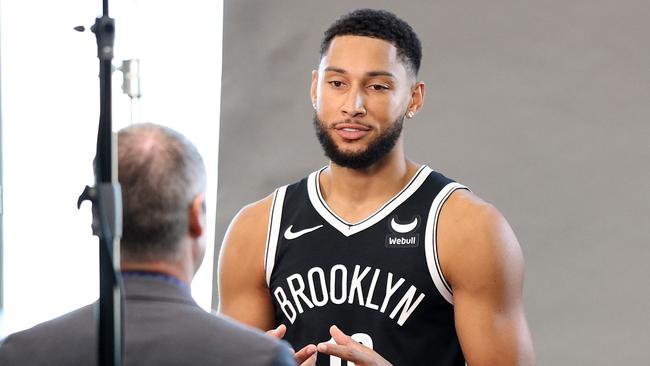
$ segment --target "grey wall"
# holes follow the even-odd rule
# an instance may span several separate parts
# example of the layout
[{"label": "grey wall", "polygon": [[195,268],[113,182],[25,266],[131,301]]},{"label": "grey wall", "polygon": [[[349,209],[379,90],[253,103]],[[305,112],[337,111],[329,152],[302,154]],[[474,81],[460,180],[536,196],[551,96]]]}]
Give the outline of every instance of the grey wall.
[{"label": "grey wall", "polygon": [[421,77],[429,86],[424,110],[406,125],[406,146],[410,157],[470,186],[474,192],[497,206],[511,222],[522,245],[527,263],[525,301],[540,365],[603,365],[648,364],[650,337],[650,248],[650,149],[648,144],[650,111],[650,4],[647,0],[499,1],[277,1],[225,0],[224,38],[217,237],[218,248],[228,223],[239,208],[270,193],[274,187],[294,181],[326,163],[312,131],[309,92],[310,72],[318,62],[317,50],[322,32],[337,16],[354,8],[368,6],[390,9],[412,24],[423,40],[424,56]]}]

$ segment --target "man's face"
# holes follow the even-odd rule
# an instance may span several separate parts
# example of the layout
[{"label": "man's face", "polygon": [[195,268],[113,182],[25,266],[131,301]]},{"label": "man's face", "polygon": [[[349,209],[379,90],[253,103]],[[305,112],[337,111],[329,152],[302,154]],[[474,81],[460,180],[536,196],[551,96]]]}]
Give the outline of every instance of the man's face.
[{"label": "man's face", "polygon": [[417,107],[413,97],[415,81],[398,57],[396,48],[388,42],[373,38],[358,36],[340,36],[333,39],[327,52],[320,62],[319,69],[313,72],[311,94],[316,110],[314,121],[318,137],[328,156],[334,163],[356,169],[368,167],[391,151],[401,134],[401,125],[406,111]]}]

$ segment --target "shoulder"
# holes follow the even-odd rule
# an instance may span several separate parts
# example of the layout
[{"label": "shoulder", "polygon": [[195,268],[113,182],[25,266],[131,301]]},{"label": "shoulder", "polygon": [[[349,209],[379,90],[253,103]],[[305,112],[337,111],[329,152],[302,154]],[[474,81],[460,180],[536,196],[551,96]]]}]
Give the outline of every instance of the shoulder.
[{"label": "shoulder", "polygon": [[[271,364],[272,360],[282,359],[289,349],[289,345],[285,342],[273,338],[256,329],[232,320],[224,316],[217,315],[201,310],[196,312],[196,321],[187,330],[187,340],[205,344],[202,348],[210,351],[204,352],[205,360],[208,364],[210,357],[221,360],[224,365],[234,364],[241,365],[256,365]],[[279,362],[279,365],[292,364]]]},{"label": "shoulder", "polygon": [[[231,319],[225,316],[208,312],[201,309],[198,310],[196,319],[198,324],[203,328],[211,333],[214,337],[221,337],[234,344],[238,344],[243,343],[257,341],[266,346],[272,346],[278,344],[274,338],[268,337],[261,331],[257,329]],[[212,332],[217,329],[219,332]]]},{"label": "shoulder", "polygon": [[[95,344],[96,336],[93,305],[88,305],[54,319],[44,322],[26,330],[15,333],[7,337],[0,346],[0,365],[22,365],[61,364],[77,365],[86,364],[95,358]],[[73,352],[71,345],[76,345]]]},{"label": "shoulder", "polygon": [[127,303],[126,311],[130,313],[132,321],[127,322],[125,331],[126,339],[125,364],[139,365],[268,365],[281,353],[283,344],[259,331],[221,316],[210,313],[196,305],[184,304],[173,302],[147,301],[139,301],[136,308],[133,303]]},{"label": "shoulder", "polygon": [[7,340],[3,345],[7,344],[10,340],[22,340],[37,339],[42,337],[47,338],[52,335],[58,334],[62,332],[68,333],[72,336],[76,336],[83,337],[94,333],[94,314],[95,304],[90,304],[50,320],[46,321],[28,329],[15,333],[7,338]]},{"label": "shoulder", "polygon": [[271,208],[275,197],[275,193],[273,193],[260,200],[247,205],[238,212],[233,219],[229,227],[226,235],[238,234],[242,231],[249,232],[250,229],[256,230],[268,222]]},{"label": "shoulder", "polygon": [[258,253],[264,246],[266,239],[270,212],[273,202],[275,194],[272,194],[256,202],[250,204],[242,208],[233,219],[226,232],[222,250],[239,254],[251,254]]},{"label": "shoulder", "polygon": [[479,284],[483,281],[503,279],[507,281],[509,277],[520,277],[523,265],[523,259],[519,244],[510,226],[498,209],[467,190],[457,190],[451,195],[441,211],[438,234],[439,254],[444,272],[453,286],[467,284]]},{"label": "shoulder", "polygon": [[440,219],[452,223],[457,235],[470,234],[467,230],[472,229],[472,235],[468,235],[468,238],[475,238],[476,230],[482,233],[489,231],[497,225],[502,224],[505,220],[502,215],[495,206],[483,200],[473,193],[465,189],[457,189],[452,193],[442,209]]},{"label": "shoulder", "polygon": [[231,360],[224,364],[251,365],[262,365],[271,364],[272,360],[274,365],[293,365],[293,357],[289,344],[266,335],[261,331],[240,323],[235,322],[225,317],[217,316],[211,314],[211,316],[217,317],[217,321],[221,324],[223,331],[220,335],[219,343],[220,345],[219,356],[226,360]]}]

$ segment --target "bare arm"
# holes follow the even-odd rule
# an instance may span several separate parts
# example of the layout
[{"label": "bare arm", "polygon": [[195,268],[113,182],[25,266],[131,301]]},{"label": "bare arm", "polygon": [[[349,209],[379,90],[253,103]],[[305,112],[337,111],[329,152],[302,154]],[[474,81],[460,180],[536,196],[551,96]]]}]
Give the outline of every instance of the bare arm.
[{"label": "bare arm", "polygon": [[262,200],[243,208],[233,220],[228,229],[220,253],[218,282],[219,286],[219,312],[234,319],[264,331],[275,328],[275,319],[271,297],[265,280],[264,261],[265,246],[270,209],[272,201],[272,195]]},{"label": "bare arm", "polygon": [[[269,335],[278,338],[282,338],[287,328],[283,325],[275,329],[276,323],[271,296],[265,278],[264,259],[269,217],[273,196],[268,197],[248,206],[241,210],[233,220],[228,229],[221,250],[219,264],[219,312],[236,320],[264,331]],[[302,366],[311,366],[316,364],[316,345],[307,345],[294,354],[296,362]]]},{"label": "bare arm", "polygon": [[445,205],[440,219],[438,236],[440,261],[443,271],[453,290],[456,328],[465,358],[469,366],[494,365],[534,365],[534,351],[524,311],[522,295],[523,281],[523,258],[519,244],[509,225],[500,213],[492,206],[483,202],[471,193],[466,191],[456,191]]}]

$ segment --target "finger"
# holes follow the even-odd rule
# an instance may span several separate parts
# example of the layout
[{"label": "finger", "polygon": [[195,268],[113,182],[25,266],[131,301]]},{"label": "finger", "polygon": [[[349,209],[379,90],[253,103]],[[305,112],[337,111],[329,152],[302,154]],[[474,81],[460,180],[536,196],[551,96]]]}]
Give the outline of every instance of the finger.
[{"label": "finger", "polygon": [[312,344],[308,344],[299,351],[295,353],[294,357],[296,358],[296,363],[301,366],[305,365],[309,365],[312,358],[315,365],[316,363],[316,353],[317,349],[316,346]]},{"label": "finger", "polygon": [[338,357],[344,360],[351,361],[357,363],[366,362],[366,358],[363,353],[358,350],[352,345],[342,345],[330,343],[319,343],[317,347],[318,352]]},{"label": "finger", "polygon": [[315,353],[302,363],[301,362],[300,366],[314,366],[316,365],[317,357],[317,353]]},{"label": "finger", "polygon": [[284,324],[280,324],[277,328],[267,331],[266,334],[273,337],[281,339],[283,338],[286,332],[286,327]]},{"label": "finger", "polygon": [[274,328],[276,329],[271,329],[265,332],[266,334],[266,335],[270,336],[275,337],[276,332],[277,334],[277,329],[279,328]]},{"label": "finger", "polygon": [[314,355],[314,359],[317,352],[317,348],[314,344],[309,344],[301,349],[300,351],[296,352],[294,356],[297,363],[302,365],[302,363],[306,361]]},{"label": "finger", "polygon": [[330,333],[332,336],[335,342],[340,345],[346,345],[352,342],[356,343],[352,338],[347,335],[342,331],[335,325],[330,326]]}]

